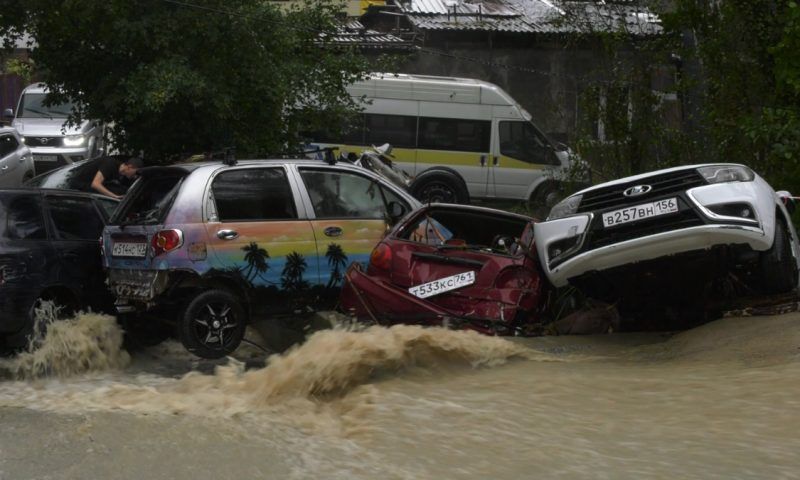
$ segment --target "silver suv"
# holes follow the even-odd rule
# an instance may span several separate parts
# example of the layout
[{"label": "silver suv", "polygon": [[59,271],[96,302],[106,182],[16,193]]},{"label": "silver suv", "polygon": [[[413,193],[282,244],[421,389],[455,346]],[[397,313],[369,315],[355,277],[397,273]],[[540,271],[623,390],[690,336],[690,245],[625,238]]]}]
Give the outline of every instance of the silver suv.
[{"label": "silver suv", "polygon": [[22,135],[24,143],[31,149],[37,175],[61,166],[79,161],[96,157],[104,153],[104,127],[100,122],[93,120],[85,120],[78,125],[67,125],[66,121],[73,107],[72,103],[66,103],[47,106],[43,102],[47,94],[47,86],[41,82],[27,86],[22,92],[16,112],[11,109],[4,110],[4,117],[13,119],[11,125]]},{"label": "silver suv", "polygon": [[204,163],[145,168],[103,233],[104,262],[120,313],[136,313],[139,326],[149,317],[176,324],[179,338],[189,351],[203,358],[219,358],[232,352],[242,340],[247,323],[255,319],[274,319],[277,313],[303,311],[310,307],[335,303],[344,272],[352,262],[366,262],[375,244],[384,236],[388,224],[420,205],[406,192],[368,170],[343,163],[334,164],[313,160],[252,160],[234,164]]}]

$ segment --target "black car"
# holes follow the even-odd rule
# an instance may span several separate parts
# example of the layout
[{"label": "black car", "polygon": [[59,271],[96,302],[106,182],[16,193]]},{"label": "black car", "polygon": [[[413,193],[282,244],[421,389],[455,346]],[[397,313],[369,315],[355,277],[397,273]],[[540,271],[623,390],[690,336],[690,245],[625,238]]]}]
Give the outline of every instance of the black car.
[{"label": "black car", "polygon": [[116,207],[118,201],[99,195],[61,190],[27,188],[0,190],[0,347],[22,347],[32,324],[34,305],[40,300],[52,300],[66,312],[89,308],[95,311],[113,311],[113,298],[105,285],[105,277],[101,262],[99,238],[110,214]]}]

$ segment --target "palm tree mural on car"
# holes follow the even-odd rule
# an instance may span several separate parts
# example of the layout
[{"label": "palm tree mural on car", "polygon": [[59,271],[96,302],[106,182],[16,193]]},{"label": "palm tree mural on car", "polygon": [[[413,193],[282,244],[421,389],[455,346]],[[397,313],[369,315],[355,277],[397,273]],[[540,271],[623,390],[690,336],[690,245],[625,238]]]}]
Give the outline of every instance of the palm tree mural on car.
[{"label": "palm tree mural on car", "polygon": [[342,279],[341,271],[343,270],[347,263],[348,258],[340,245],[331,242],[328,247],[326,254],[328,263],[332,268],[329,281],[326,288],[332,288],[337,286]]},{"label": "palm tree mural on car", "polygon": [[303,275],[307,267],[306,259],[300,254],[296,252],[293,252],[286,256],[286,262],[282,272],[281,282],[282,286],[285,290],[294,291],[301,290],[307,288],[308,286],[307,282],[303,280]]},{"label": "palm tree mural on car", "polygon": [[256,278],[261,277],[268,271],[269,267],[267,260],[271,258],[265,249],[259,247],[256,242],[250,242],[249,245],[242,247],[242,251],[246,252],[243,259],[247,262],[247,266],[242,269],[246,280],[252,285],[253,285]]}]

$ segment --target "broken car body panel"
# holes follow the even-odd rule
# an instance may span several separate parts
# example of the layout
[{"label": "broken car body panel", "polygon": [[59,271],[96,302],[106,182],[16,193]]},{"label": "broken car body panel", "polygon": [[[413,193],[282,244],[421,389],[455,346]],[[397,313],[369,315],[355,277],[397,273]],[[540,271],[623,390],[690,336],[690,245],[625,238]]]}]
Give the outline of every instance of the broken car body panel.
[{"label": "broken car body panel", "polygon": [[533,252],[532,218],[486,208],[441,204],[432,204],[417,210],[389,232],[373,252],[368,267],[352,266],[347,272],[340,299],[341,309],[361,319],[385,324],[406,323],[459,326],[491,334],[507,335],[524,333],[525,327],[537,319],[543,304],[545,285],[539,274],[536,256]]}]

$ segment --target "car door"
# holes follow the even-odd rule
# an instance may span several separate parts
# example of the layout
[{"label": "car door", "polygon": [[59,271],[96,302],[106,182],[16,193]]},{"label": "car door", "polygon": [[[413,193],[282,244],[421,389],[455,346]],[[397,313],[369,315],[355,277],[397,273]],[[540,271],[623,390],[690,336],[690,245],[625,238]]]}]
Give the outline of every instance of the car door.
[{"label": "car door", "polygon": [[23,160],[19,151],[19,143],[16,137],[10,132],[5,133],[0,133],[0,188],[18,187],[21,183],[24,172],[20,164]]},{"label": "car door", "polygon": [[0,332],[7,333],[18,331],[30,321],[29,313],[34,302],[44,288],[50,284],[49,266],[54,262],[54,251],[48,237],[43,214],[41,194],[22,191],[9,190],[0,192],[0,320]]},{"label": "car door", "polygon": [[387,229],[387,210],[389,202],[398,202],[409,212],[410,208],[408,203],[393,192],[392,189],[372,177],[351,171],[325,167],[299,167],[300,177],[305,188],[306,201],[309,202],[312,216],[311,223],[317,243],[319,255],[320,282],[329,288],[340,288],[344,272],[351,263],[356,262],[366,263],[372,250],[385,234]]},{"label": "car door", "polygon": [[102,234],[105,221],[103,215],[91,197],[52,193],[45,195],[46,212],[52,228],[53,236],[52,244],[56,251],[58,260],[55,278],[58,284],[62,285],[77,293],[81,303],[100,310],[109,311],[112,305],[111,296],[105,285],[105,278],[98,240]]},{"label": "car door", "polygon": [[319,283],[317,248],[312,227],[291,186],[284,166],[249,166],[223,170],[211,180],[208,218],[206,228],[209,248],[213,253],[211,265],[214,272],[235,276],[251,289],[258,303],[283,304],[287,297],[286,293],[293,294]]},{"label": "car door", "polygon": [[548,170],[560,164],[549,141],[531,122],[518,120],[495,120],[496,141],[494,147],[488,180],[488,196],[492,197],[527,200],[526,196],[531,185],[541,177],[548,175]]}]

